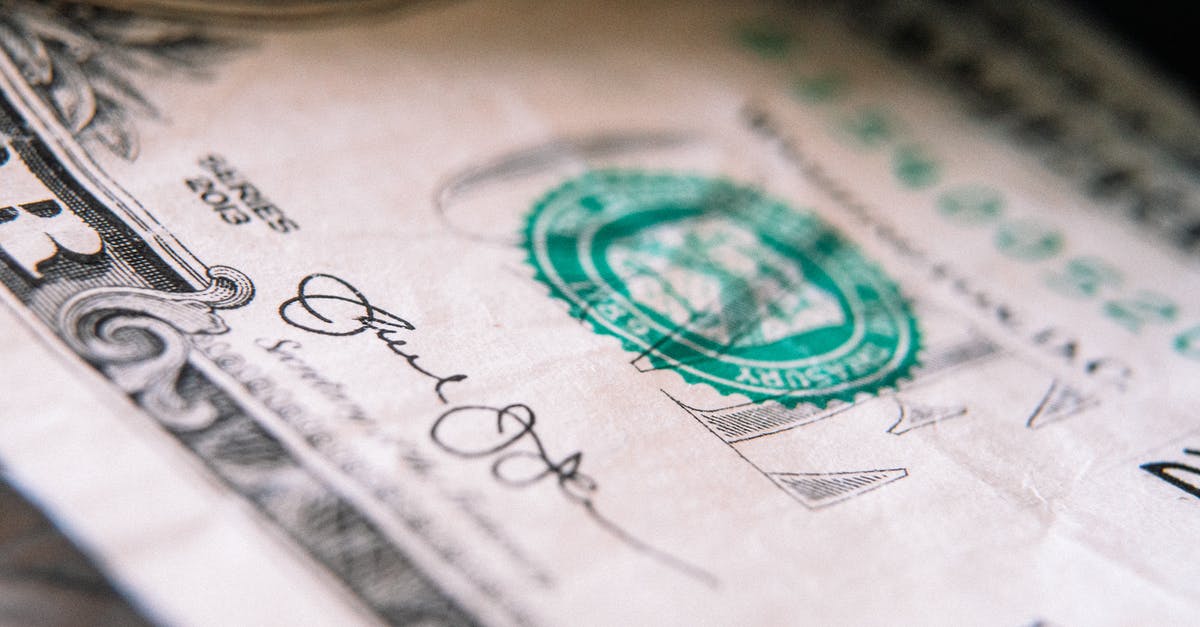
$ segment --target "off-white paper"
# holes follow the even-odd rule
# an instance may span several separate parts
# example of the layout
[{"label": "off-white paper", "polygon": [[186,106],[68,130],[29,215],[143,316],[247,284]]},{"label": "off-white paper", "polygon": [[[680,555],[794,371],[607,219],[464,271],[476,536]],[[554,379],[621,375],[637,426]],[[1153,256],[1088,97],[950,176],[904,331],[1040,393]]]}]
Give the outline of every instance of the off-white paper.
[{"label": "off-white paper", "polygon": [[0,458],[9,476],[81,543],[149,619],[171,624],[1187,624],[1199,609],[1193,529],[1200,490],[1200,444],[1194,423],[1200,367],[1196,118],[1184,99],[1073,17],[1045,7],[983,5],[953,16],[936,3],[874,9],[731,3],[489,2],[433,4],[302,28],[240,28],[226,20],[9,4],[0,15],[0,278],[4,303]]}]

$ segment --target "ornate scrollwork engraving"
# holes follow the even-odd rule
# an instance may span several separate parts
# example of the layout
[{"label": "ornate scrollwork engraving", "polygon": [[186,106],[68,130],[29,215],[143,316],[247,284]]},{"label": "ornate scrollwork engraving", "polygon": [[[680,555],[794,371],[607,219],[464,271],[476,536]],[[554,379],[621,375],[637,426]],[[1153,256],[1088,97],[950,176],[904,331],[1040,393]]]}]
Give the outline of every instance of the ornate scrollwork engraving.
[{"label": "ornate scrollwork engraving", "polygon": [[253,283],[242,273],[229,267],[213,266],[208,271],[211,282],[205,289],[193,292],[168,292],[136,287],[100,287],[81,292],[64,303],[58,312],[57,326],[64,339],[73,350],[103,370],[110,379],[128,393],[139,396],[141,403],[163,423],[173,429],[190,430],[208,427],[217,417],[217,410],[206,402],[191,402],[181,396],[177,388],[178,379],[192,349],[187,334],[222,334],[229,329],[215,310],[237,308],[249,302],[254,294]]}]

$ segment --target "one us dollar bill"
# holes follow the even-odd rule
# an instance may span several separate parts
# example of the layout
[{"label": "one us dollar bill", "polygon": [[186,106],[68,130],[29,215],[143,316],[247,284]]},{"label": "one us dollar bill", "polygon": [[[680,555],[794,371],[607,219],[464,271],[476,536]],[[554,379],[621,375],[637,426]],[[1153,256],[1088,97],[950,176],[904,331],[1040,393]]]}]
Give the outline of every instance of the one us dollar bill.
[{"label": "one us dollar bill", "polygon": [[86,550],[148,621],[169,624],[999,624],[1187,624],[1200,608],[1192,529],[1200,496],[1200,442],[1193,415],[1200,402],[1200,126],[1187,99],[1063,9],[1038,3],[805,3],[483,2],[446,3],[205,2],[7,3],[0,10],[0,374],[5,382],[0,454],[4,475]]}]

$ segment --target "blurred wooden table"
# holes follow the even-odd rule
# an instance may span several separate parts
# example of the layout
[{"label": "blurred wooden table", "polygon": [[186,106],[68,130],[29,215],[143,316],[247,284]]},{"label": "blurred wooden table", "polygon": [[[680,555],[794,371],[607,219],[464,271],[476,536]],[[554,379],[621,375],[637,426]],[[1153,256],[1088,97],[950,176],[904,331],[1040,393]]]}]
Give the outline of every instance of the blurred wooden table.
[{"label": "blurred wooden table", "polygon": [[0,626],[143,625],[147,624],[124,598],[113,589],[93,563],[56,529],[45,516],[18,493],[0,476]]}]

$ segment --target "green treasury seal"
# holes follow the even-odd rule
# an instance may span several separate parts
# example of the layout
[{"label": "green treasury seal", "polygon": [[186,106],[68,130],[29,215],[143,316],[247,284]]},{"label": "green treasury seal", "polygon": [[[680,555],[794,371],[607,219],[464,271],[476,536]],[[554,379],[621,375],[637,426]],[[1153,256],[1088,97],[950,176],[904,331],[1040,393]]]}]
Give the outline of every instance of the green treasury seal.
[{"label": "green treasury seal", "polygon": [[840,235],[810,212],[795,210],[752,189],[709,177],[599,170],[569,181],[547,194],[528,216],[524,240],[538,279],[599,333],[617,336],[643,369],[673,368],[689,382],[709,384],[723,394],[740,393],[757,402],[774,399],[791,407],[801,402],[824,406],[832,399],[851,401],[858,393],[874,393],[906,375],[915,363],[919,337],[916,321],[896,285]]}]

